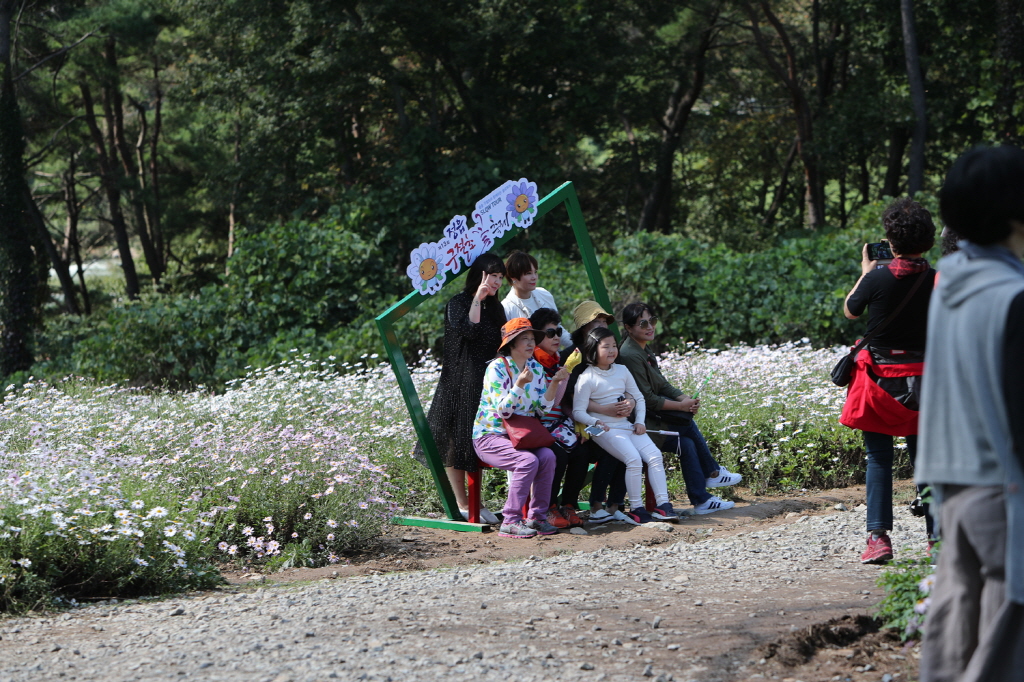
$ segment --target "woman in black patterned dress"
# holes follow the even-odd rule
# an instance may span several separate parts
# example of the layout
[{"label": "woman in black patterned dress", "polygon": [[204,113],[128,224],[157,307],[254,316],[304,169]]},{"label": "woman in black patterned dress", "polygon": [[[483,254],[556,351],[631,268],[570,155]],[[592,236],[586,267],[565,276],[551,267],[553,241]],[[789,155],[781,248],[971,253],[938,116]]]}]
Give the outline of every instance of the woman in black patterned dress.
[{"label": "woman in black patterned dress", "polygon": [[[428,414],[428,422],[461,512],[467,519],[469,506],[465,473],[477,471],[477,460],[472,441],[472,429],[479,405],[485,370],[501,342],[501,327],[507,321],[501,302],[496,296],[506,270],[501,259],[486,252],[475,260],[467,274],[464,290],[451,298],[445,309],[445,330],[443,348],[442,370]],[[489,511],[481,509],[481,520],[487,523],[497,523],[497,518]],[[416,457],[425,462],[421,446],[417,445]]]}]

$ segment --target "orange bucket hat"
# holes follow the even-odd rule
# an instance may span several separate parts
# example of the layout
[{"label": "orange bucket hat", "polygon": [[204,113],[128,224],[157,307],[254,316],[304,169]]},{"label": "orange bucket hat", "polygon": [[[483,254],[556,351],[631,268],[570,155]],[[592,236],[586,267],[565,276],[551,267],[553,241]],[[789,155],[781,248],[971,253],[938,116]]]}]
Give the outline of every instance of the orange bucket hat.
[{"label": "orange bucket hat", "polygon": [[503,348],[517,336],[523,332],[528,331],[537,332],[538,330],[532,328],[529,318],[519,317],[507,321],[502,327],[502,340],[499,349]]}]

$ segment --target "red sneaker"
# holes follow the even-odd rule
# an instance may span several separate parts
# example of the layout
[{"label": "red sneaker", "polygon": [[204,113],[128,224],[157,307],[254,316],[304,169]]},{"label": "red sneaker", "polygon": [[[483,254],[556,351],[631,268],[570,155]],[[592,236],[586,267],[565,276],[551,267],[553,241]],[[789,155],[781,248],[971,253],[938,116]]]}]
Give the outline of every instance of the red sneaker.
[{"label": "red sneaker", "polygon": [[569,521],[562,514],[556,505],[551,505],[547,514],[547,522],[558,529],[569,528]]},{"label": "red sneaker", "polygon": [[578,515],[573,507],[569,505],[565,505],[563,508],[563,513],[568,521],[570,527],[583,527],[583,522]]},{"label": "red sneaker", "polygon": [[868,537],[866,550],[862,553],[861,562],[865,564],[883,564],[893,559],[893,554],[891,541],[888,535],[884,533],[876,537],[870,533]]}]

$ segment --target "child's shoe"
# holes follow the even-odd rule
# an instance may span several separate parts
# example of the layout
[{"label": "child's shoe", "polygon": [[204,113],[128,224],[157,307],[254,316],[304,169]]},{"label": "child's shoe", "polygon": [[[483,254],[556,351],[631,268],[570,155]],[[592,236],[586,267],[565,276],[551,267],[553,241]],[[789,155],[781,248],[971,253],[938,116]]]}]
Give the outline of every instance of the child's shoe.
[{"label": "child's shoe", "polygon": [[527,526],[535,530],[540,535],[552,535],[559,532],[558,528],[545,520],[532,519],[526,522]]},{"label": "child's shoe", "polygon": [[654,511],[649,512],[654,519],[664,521],[678,521],[679,517],[675,512],[670,502],[659,505]]},{"label": "child's shoe", "polygon": [[641,506],[640,507],[632,508],[627,515],[635,521],[637,525],[653,522],[655,520],[651,513]]},{"label": "child's shoe", "polygon": [[630,514],[625,513],[620,510],[618,510],[612,514],[612,519],[624,522],[631,525],[640,525],[641,522],[639,521]]}]

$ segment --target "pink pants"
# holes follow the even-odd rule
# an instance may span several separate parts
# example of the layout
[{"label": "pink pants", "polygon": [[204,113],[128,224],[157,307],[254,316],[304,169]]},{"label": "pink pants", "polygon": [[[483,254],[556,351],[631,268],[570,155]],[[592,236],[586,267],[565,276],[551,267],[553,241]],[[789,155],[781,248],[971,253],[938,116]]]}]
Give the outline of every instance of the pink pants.
[{"label": "pink pants", "polygon": [[518,450],[513,447],[508,437],[493,434],[483,436],[473,441],[476,453],[479,459],[492,467],[509,471],[508,496],[502,513],[504,523],[522,520],[522,508],[527,496],[531,497],[529,515],[531,519],[545,520],[550,503],[550,496],[556,461],[553,451],[545,447],[532,450]]}]

